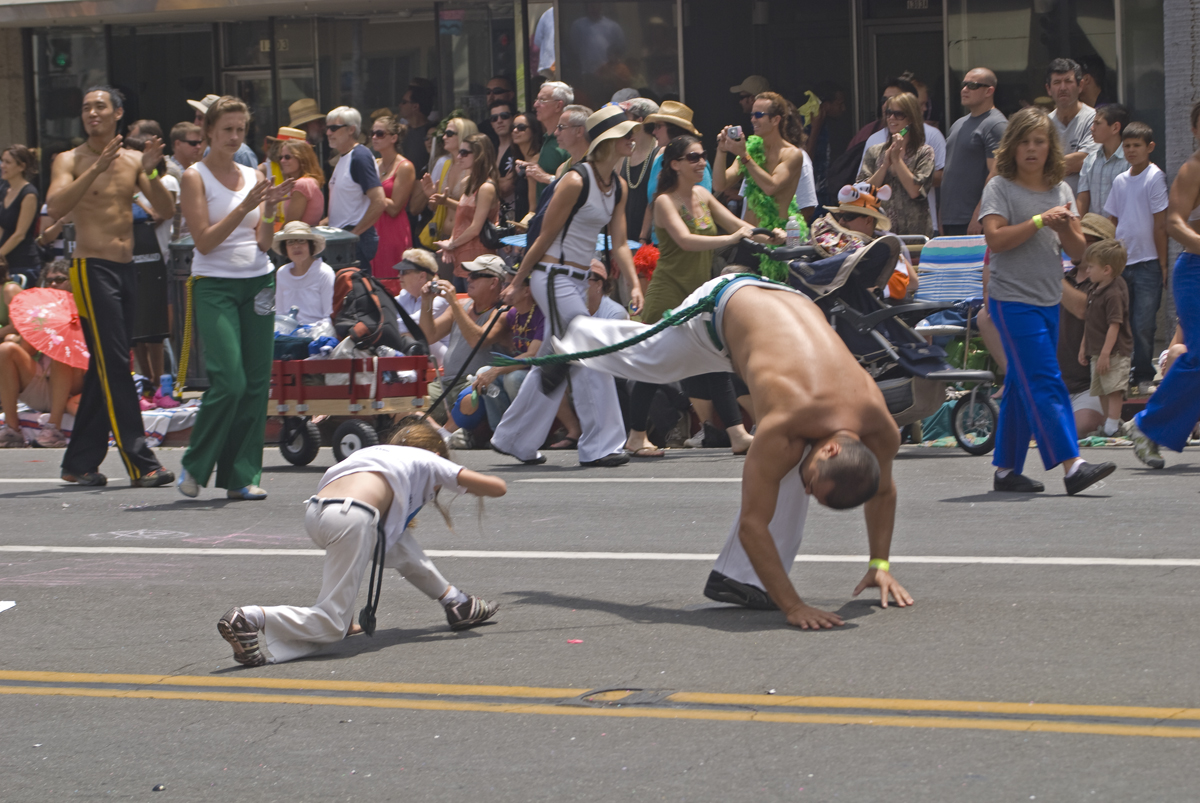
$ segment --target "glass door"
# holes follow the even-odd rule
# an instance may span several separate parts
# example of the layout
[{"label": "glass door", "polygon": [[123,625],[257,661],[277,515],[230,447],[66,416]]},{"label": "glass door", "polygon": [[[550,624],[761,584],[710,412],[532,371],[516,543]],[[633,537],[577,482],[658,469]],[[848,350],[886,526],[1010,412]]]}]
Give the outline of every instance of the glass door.
[{"label": "glass door", "polygon": [[316,77],[313,67],[290,67],[278,70],[280,95],[279,107],[284,117],[282,121],[276,118],[274,96],[270,70],[237,71],[224,73],[224,93],[243,99],[250,108],[251,120],[246,142],[260,157],[265,151],[265,137],[274,135],[280,125],[286,124],[287,107],[300,98],[316,98]]},{"label": "glass door", "polygon": [[866,100],[871,106],[863,110],[866,120],[879,117],[883,86],[888,80],[908,71],[926,86],[930,103],[928,118],[936,127],[946,130],[943,31],[941,22],[931,23],[867,24],[865,30],[868,47],[869,68],[866,72],[868,82]]}]

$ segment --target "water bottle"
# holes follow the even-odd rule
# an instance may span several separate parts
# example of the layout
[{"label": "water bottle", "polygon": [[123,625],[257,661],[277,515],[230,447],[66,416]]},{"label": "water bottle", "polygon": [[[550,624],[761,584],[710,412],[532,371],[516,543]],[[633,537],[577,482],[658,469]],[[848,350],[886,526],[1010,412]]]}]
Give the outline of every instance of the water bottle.
[{"label": "water bottle", "polygon": [[173,385],[174,379],[171,373],[164,373],[160,378],[160,388],[162,396],[171,396],[173,393]]},{"label": "water bottle", "polygon": [[276,336],[291,336],[299,327],[297,319],[293,316],[275,314],[275,320],[274,329]]},{"label": "water bottle", "polygon": [[391,347],[384,345],[376,346],[376,355],[379,357],[393,357],[404,356],[402,353]]},{"label": "water bottle", "polygon": [[500,387],[495,383],[493,383],[488,385],[485,391],[485,394],[487,397],[495,399],[500,395]]},{"label": "water bottle", "polygon": [[797,217],[794,215],[789,217],[786,226],[786,246],[793,247],[801,245],[800,238],[800,224]]},{"label": "water bottle", "polygon": [[294,319],[298,319],[299,311],[298,306],[293,305],[289,308],[288,312],[288,316]]}]

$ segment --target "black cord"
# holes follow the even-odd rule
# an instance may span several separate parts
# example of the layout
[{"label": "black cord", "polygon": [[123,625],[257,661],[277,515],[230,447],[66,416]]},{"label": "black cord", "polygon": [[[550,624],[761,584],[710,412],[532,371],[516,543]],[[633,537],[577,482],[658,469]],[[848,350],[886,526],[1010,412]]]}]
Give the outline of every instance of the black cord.
[{"label": "black cord", "polygon": [[472,360],[486,341],[492,329],[502,316],[510,307],[501,305],[484,331],[479,340],[466,359],[459,371],[451,381],[443,384],[442,394],[430,405],[428,409],[421,417],[421,421],[427,420],[440,403],[444,400],[465,373]]}]

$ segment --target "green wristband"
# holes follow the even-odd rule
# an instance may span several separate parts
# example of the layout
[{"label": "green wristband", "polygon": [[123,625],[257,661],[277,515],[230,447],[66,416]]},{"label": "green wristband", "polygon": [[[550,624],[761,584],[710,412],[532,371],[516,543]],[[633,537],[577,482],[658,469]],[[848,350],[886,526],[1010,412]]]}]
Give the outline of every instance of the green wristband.
[{"label": "green wristband", "polygon": [[1031,220],[1035,226],[1038,230],[1042,229],[1044,225],[1042,215],[1039,214],[1032,216]]},{"label": "green wristband", "polygon": [[888,572],[890,569],[890,564],[888,560],[884,559],[872,559],[869,563],[869,568],[872,569]]}]

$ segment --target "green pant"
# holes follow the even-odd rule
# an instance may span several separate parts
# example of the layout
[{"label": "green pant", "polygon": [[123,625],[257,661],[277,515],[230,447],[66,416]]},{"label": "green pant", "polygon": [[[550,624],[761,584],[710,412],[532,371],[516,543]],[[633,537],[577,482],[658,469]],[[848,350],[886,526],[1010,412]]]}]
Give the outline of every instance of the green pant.
[{"label": "green pant", "polygon": [[[204,394],[191,436],[188,450],[182,461],[184,469],[202,486],[207,485],[214,466],[217,470],[216,487],[236,489],[260,482],[266,418],[273,354],[274,304],[274,274],[267,275],[245,279],[201,277],[196,279],[193,290],[195,324],[202,341],[210,387]],[[256,308],[255,299],[261,292],[264,296]]]}]

